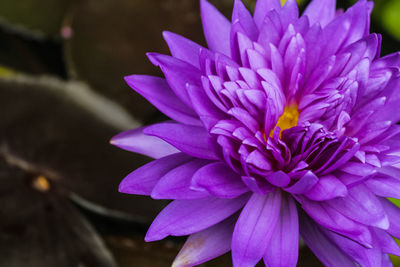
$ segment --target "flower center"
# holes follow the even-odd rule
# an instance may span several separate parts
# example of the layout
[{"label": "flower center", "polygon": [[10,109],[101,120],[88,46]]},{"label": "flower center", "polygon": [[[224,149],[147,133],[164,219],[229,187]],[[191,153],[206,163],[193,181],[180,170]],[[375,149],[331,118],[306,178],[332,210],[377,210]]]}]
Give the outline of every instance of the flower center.
[{"label": "flower center", "polygon": [[276,125],[270,132],[270,136],[271,138],[276,127],[280,127],[280,138],[281,136],[281,132],[285,130],[293,127],[297,125],[298,120],[299,116],[298,106],[296,104],[292,104],[285,107],[283,114],[280,116]]}]

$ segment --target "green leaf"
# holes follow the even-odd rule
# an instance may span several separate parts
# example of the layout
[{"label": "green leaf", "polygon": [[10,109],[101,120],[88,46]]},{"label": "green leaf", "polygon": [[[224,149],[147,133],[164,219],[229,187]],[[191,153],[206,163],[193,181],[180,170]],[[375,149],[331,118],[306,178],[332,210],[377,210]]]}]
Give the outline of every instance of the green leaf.
[{"label": "green leaf", "polygon": [[382,10],[382,17],[381,17],[383,25],[388,32],[392,35],[399,40],[400,40],[400,15],[399,17],[400,11],[400,1],[396,0],[391,0],[386,2]]}]

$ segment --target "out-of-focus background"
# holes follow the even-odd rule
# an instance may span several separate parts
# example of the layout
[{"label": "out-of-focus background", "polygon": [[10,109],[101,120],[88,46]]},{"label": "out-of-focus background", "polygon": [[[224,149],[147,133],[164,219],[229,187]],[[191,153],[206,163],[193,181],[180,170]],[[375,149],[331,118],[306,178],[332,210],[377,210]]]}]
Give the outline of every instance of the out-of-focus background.
[{"label": "out-of-focus background", "polygon": [[[144,53],[149,51],[169,53],[160,33],[164,30],[174,31],[204,45],[202,34],[198,0],[0,0],[0,267],[59,267],[170,266],[185,238],[170,238],[156,243],[144,243],[143,237],[151,221],[167,202],[117,193],[119,181],[131,171],[149,161],[147,158],[112,147],[108,140],[117,132],[166,119],[162,115],[124,83],[123,77],[133,73],[160,75],[158,69],[150,64]],[[383,35],[383,55],[400,50],[400,0],[377,0],[372,18],[372,30]],[[322,266],[307,248],[301,248],[299,266]],[[229,18],[234,0],[211,0]],[[231,266],[230,254],[201,266]],[[346,8],[355,1],[338,0],[338,7]],[[248,8],[253,8],[256,0],[244,0]],[[309,1],[298,1],[302,9]]]}]

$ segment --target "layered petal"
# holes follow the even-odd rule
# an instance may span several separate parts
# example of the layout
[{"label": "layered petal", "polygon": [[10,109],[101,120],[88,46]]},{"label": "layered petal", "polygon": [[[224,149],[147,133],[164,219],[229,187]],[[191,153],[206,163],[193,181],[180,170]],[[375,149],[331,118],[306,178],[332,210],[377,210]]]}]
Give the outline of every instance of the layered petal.
[{"label": "layered petal", "polygon": [[163,209],[153,222],[148,231],[145,238],[146,241],[153,241],[162,239],[169,235],[180,236],[192,234],[201,231],[218,223],[229,217],[245,205],[249,197],[248,195],[243,195],[234,199],[219,199],[214,197],[192,200],[176,200]]},{"label": "layered petal", "polygon": [[116,146],[129,151],[139,153],[156,159],[173,154],[177,153],[180,151],[160,138],[144,134],[143,131],[146,127],[142,127],[123,132],[113,137],[110,141],[110,143]]},{"label": "layered petal", "polygon": [[253,194],[243,209],[235,226],[232,239],[232,249],[233,265],[246,267],[249,266],[254,266],[264,255],[272,236],[279,217],[281,198],[281,194],[279,190],[263,195]]}]

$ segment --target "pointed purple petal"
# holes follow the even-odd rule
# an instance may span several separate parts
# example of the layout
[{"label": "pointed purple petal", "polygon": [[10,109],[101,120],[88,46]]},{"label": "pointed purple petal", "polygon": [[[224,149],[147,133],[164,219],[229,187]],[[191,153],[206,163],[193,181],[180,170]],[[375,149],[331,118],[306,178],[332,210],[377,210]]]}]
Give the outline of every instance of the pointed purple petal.
[{"label": "pointed purple petal", "polygon": [[307,245],[325,266],[329,266],[332,267],[336,266],[347,267],[354,267],[356,266],[354,262],[333,242],[321,231],[320,226],[312,221],[308,216],[304,214],[300,214],[300,232],[303,239]]},{"label": "pointed purple petal", "polygon": [[110,141],[111,144],[126,150],[129,151],[142,154],[156,159],[173,154],[177,153],[180,151],[174,147],[163,140],[157,137],[147,135],[142,132],[147,127],[142,127],[140,128],[134,129],[123,132],[113,137]]},{"label": "pointed purple petal", "polygon": [[154,53],[148,53],[147,55],[148,57],[154,65],[159,66],[162,71],[163,72],[170,87],[179,99],[188,106],[191,107],[191,103],[186,87],[187,84],[200,85],[201,83],[201,73],[199,69],[190,64],[176,58],[170,56]]},{"label": "pointed purple petal", "polygon": [[242,181],[240,176],[236,173],[223,162],[215,162],[203,167],[196,172],[193,177],[193,186],[203,188],[212,194],[218,197],[223,198],[233,198],[238,196],[248,191],[248,189]]},{"label": "pointed purple petal", "polygon": [[311,27],[314,23],[318,23],[323,27],[333,20],[335,16],[336,12],[336,0],[313,0],[307,7],[304,13],[309,19]]},{"label": "pointed purple petal", "polygon": [[264,19],[268,12],[275,9],[276,10],[280,10],[281,8],[281,1],[279,0],[258,0],[255,7],[254,14],[254,21],[260,29],[264,21]]},{"label": "pointed purple petal", "polygon": [[201,0],[201,15],[204,32],[205,37],[209,48],[213,51],[230,56],[230,31],[231,25],[229,21],[212,5],[206,0]]},{"label": "pointed purple petal", "polygon": [[384,198],[380,198],[381,203],[389,219],[390,224],[388,229],[387,232],[393,236],[397,238],[400,238],[400,208],[399,208],[388,200]]},{"label": "pointed purple petal", "polygon": [[338,179],[334,176],[332,175],[328,175],[326,176],[320,177],[319,180],[313,188],[304,195],[310,199],[316,201],[323,201],[328,200],[339,197],[343,197],[347,195],[347,189],[345,185]]},{"label": "pointed purple petal", "polygon": [[201,168],[206,165],[209,164],[209,160],[198,159],[194,159],[177,167],[170,171],[161,178],[156,185],[152,191],[151,197],[155,199],[194,199],[203,198],[209,196],[208,192],[200,191],[195,191],[190,188],[193,175]]},{"label": "pointed purple petal", "polygon": [[177,34],[168,31],[164,31],[163,36],[168,45],[170,51],[172,56],[179,59],[191,64],[200,69],[199,57],[200,51],[202,47],[196,43]]},{"label": "pointed purple petal", "polygon": [[189,161],[193,158],[183,153],[178,153],[172,155],[161,158],[153,161],[137,169],[126,176],[119,186],[119,191],[123,193],[145,195],[150,195],[154,187],[161,177],[176,167]]},{"label": "pointed purple petal", "polygon": [[334,231],[345,236],[354,240],[366,246],[371,247],[371,235],[367,227],[361,224],[355,222],[323,202],[317,202],[311,201],[305,198],[301,198],[297,197],[297,200],[301,203],[302,207],[307,214],[318,223],[329,230]]},{"label": "pointed purple petal", "polygon": [[292,197],[282,198],[281,209],[279,219],[273,233],[265,254],[264,259],[266,266],[275,267],[295,267],[298,259],[299,227],[297,210],[295,202]]},{"label": "pointed purple petal", "polygon": [[232,241],[232,256],[234,266],[241,266],[245,267],[250,266],[254,266],[264,255],[274,230],[279,217],[281,198],[280,189],[266,195],[253,194],[249,201],[243,209],[237,222],[234,231]]},{"label": "pointed purple petal", "polygon": [[230,251],[232,236],[237,217],[238,216],[232,216],[224,221],[202,231],[191,235],[187,240],[174,261],[171,267],[186,267],[198,265],[224,254]]},{"label": "pointed purple petal", "polygon": [[250,39],[254,40],[257,38],[258,34],[258,30],[253,18],[241,0],[235,0],[234,5],[232,17],[232,23],[238,21],[243,28],[246,33],[246,34]]},{"label": "pointed purple petal", "polygon": [[291,193],[292,194],[303,194],[307,192],[316,185],[319,181],[318,177],[312,172],[311,171],[307,171],[297,182],[286,188],[284,190]]},{"label": "pointed purple petal", "polygon": [[143,75],[132,75],[125,77],[125,79],[129,86],[148,100],[152,104],[158,109],[166,115],[175,120],[186,124],[195,125],[199,125],[200,123],[196,113],[188,106],[181,101],[173,92],[169,86],[165,79],[160,78],[151,76]]},{"label": "pointed purple petal", "polygon": [[364,185],[359,185],[348,189],[348,195],[345,197],[341,197],[324,202],[329,204],[330,206],[342,214],[350,218],[363,224],[368,225],[374,226],[383,229],[388,229],[389,225],[389,221],[387,216],[381,204],[376,196]]},{"label": "pointed purple petal", "polygon": [[174,123],[165,122],[163,123],[155,124],[148,127],[144,130],[144,133],[149,135],[156,136],[164,140],[180,150],[185,153],[192,156],[205,159],[218,159],[210,143],[210,137],[208,133],[202,127],[192,126]]},{"label": "pointed purple petal", "polygon": [[189,235],[201,231],[214,225],[222,221],[230,216],[240,209],[248,200],[249,196],[247,194],[234,199],[222,199],[211,197],[202,199],[190,200],[175,200],[162,210],[153,222],[148,231],[145,238],[146,241],[153,241],[160,240],[169,235],[178,236]]}]

